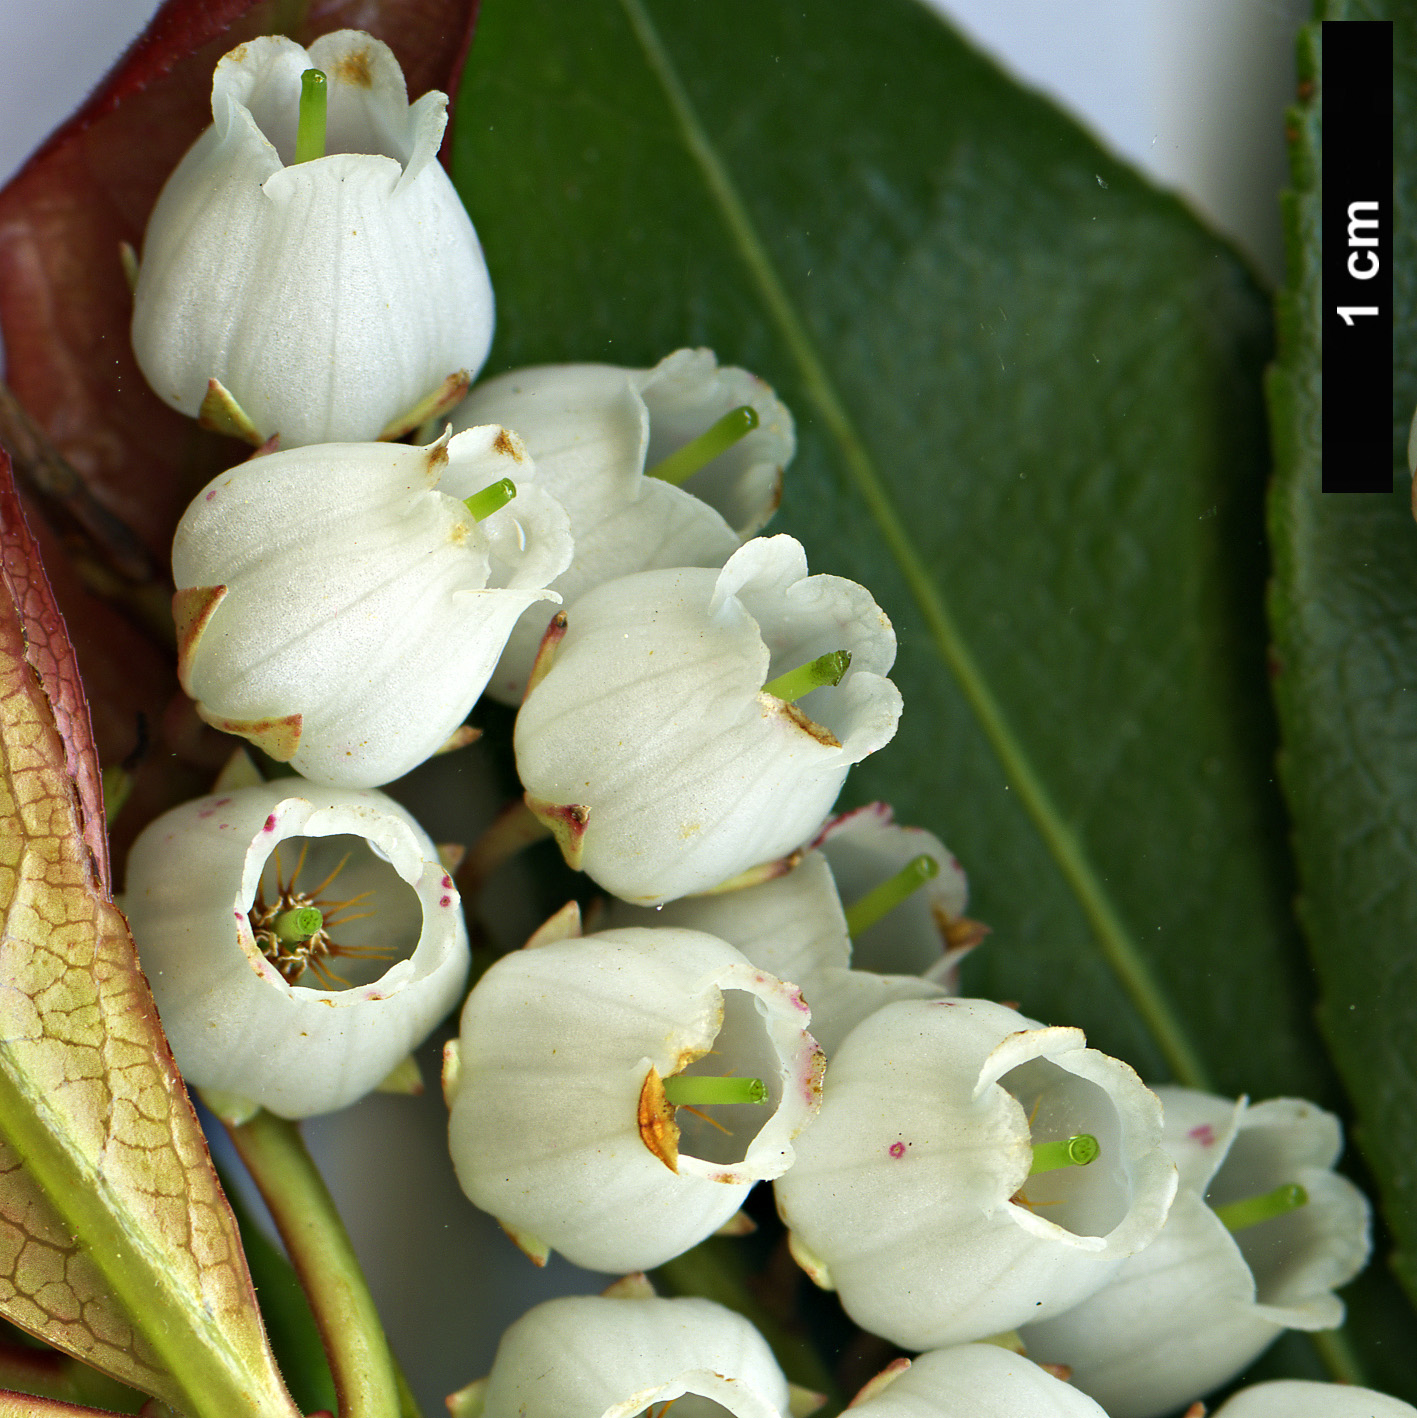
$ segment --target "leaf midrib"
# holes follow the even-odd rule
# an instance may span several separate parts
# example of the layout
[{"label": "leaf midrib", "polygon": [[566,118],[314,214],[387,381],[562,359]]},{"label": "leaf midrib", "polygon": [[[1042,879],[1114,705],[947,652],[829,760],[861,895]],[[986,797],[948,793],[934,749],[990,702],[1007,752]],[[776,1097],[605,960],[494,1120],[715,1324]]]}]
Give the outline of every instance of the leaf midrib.
[{"label": "leaf midrib", "polygon": [[709,137],[642,0],[619,0],[650,70],[661,87],[688,150],[767,311],[796,364],[807,395],[837,447],[852,479],[924,618],[939,656],[952,674],[1029,817],[1092,928],[1100,950],[1166,1060],[1177,1082],[1197,1089],[1210,1089],[1209,1073],[1075,833],[1060,813],[958,626],[942,592],[913,543],[802,319],[788,294],[727,169]]}]

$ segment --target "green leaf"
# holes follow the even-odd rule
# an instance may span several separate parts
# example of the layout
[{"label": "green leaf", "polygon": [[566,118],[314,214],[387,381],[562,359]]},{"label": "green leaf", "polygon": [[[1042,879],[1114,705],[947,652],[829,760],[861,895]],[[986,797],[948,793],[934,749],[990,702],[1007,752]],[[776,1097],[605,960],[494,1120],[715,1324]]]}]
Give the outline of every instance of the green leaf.
[{"label": "green leaf", "polygon": [[1267,303],[1241,262],[1173,199],[1150,188],[1049,105],[1021,91],[913,3],[583,0],[572,24],[555,0],[486,0],[460,99],[453,170],[482,236],[498,294],[500,327],[491,369],[566,359],[647,365],[681,344],[703,344],[767,377],[795,410],[801,445],[775,530],[800,536],[814,568],[863,580],[897,624],[905,714],[898,739],[852,775],[851,798],[883,797],[949,842],[972,875],[972,912],[995,930],[970,963],[965,985],[1053,1022],[1078,1024],[1153,1080],[1211,1081],[1230,1092],[1334,1095],[1310,1016],[1310,976],[1291,914],[1292,874],[1272,765],[1274,730],[1264,671],[1262,500],[1267,466],[1261,372],[1272,342]]},{"label": "green leaf", "polygon": [[1318,974],[1320,1024],[1357,1114],[1356,1140],[1378,1184],[1385,1216],[1396,1244],[1393,1265],[1409,1296],[1417,1299],[1417,962],[1412,939],[1417,903],[1417,550],[1405,463],[1408,426],[1417,400],[1417,5],[1395,3],[1330,5],[1328,18],[1396,21],[1395,381],[1393,494],[1320,494],[1320,320],[1321,44],[1316,24],[1301,39],[1302,105],[1291,113],[1293,191],[1285,197],[1290,280],[1279,302],[1281,345],[1270,388],[1277,468],[1269,510],[1276,572],[1270,600],[1276,664],[1274,683],[1283,736],[1282,781],[1290,803],[1302,889],[1300,912]]}]

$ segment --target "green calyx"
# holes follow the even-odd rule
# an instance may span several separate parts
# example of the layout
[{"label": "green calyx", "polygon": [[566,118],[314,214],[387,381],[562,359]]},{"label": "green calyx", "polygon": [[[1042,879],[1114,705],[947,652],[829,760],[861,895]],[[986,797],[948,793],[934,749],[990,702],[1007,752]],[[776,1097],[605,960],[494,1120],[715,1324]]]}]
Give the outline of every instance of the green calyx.
[{"label": "green calyx", "polygon": [[763,685],[762,692],[791,703],[817,688],[837,685],[845,674],[851,662],[850,653],[844,650],[830,652],[779,676]]},{"label": "green calyx", "polygon": [[907,863],[900,871],[877,886],[846,909],[845,914],[848,934],[853,938],[858,937],[926,883],[938,875],[940,868],[937,860],[927,854],[920,854]]},{"label": "green calyx", "polygon": [[327,111],[327,77],[323,71],[312,67],[302,73],[294,163],[299,164],[320,158],[325,155]]},{"label": "green calyx", "polygon": [[722,416],[702,434],[646,471],[646,475],[680,486],[695,473],[733,446],[759,425],[759,417],[751,405],[742,405]]}]

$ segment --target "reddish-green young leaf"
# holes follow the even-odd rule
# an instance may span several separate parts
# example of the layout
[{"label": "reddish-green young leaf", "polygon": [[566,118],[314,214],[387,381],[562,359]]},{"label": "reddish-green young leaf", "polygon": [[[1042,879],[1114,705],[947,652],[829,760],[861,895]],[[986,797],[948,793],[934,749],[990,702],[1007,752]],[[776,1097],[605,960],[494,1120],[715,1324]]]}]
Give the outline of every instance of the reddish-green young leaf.
[{"label": "reddish-green young leaf", "polygon": [[102,824],[75,661],[16,497],[7,459],[0,455],[0,981],[0,1315],[58,1347],[194,1416],[295,1414],[269,1352],[235,1227],[165,1041],[125,922],[109,897],[92,841]]},{"label": "reddish-green young leaf", "polygon": [[[76,118],[63,126],[0,194],[0,320],[12,388],[99,502],[135,533],[159,566],[167,566],[172,530],[186,503],[206,480],[250,451],[198,428],[155,398],[137,369],[129,344],[130,299],[119,259],[119,242],[140,246],[146,219],[162,184],[187,147],[210,122],[210,76],[219,57],[244,39],[282,27],[307,44],[320,33],[347,26],[365,28],[390,44],[403,65],[411,94],[454,85],[471,27],[472,0],[263,0],[169,0],[134,48]],[[140,713],[158,747],[124,817],[142,822],[161,806],[203,789],[230,742],[205,730],[182,708],[167,712],[178,690],[169,657],[87,592],[56,558],[44,529],[39,531],[60,605],[67,614],[94,717],[95,736],[104,762],[117,762],[135,748]],[[175,773],[174,754],[193,771]]]}]

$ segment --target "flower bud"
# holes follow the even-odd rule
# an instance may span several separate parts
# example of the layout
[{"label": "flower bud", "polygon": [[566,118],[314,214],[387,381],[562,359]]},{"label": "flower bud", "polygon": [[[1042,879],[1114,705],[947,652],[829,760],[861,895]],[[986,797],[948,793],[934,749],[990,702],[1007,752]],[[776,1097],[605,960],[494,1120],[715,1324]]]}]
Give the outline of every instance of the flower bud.
[{"label": "flower bud", "polygon": [[[899,692],[885,676],[894,660],[895,638],[889,622],[864,588],[838,577],[808,575],[803,547],[789,536],[748,541],[719,572],[695,568],[646,572],[602,585],[581,598],[568,613],[564,638],[545,647],[515,729],[517,764],[532,809],[558,832],[566,859],[616,895],[644,905],[711,888],[793,851],[811,836],[830,808],[851,765],[890,741],[902,707]],[[779,693],[780,676],[840,650],[851,656],[843,678],[790,699]]]},{"label": "flower bud", "polygon": [[[627,929],[541,943],[499,959],[481,978],[464,1007],[455,1064],[449,1076],[450,1146],[460,1185],[475,1204],[493,1214],[530,1254],[558,1250],[574,1263],[592,1269],[622,1272],[660,1265],[712,1233],[736,1211],[755,1182],[778,1176],[793,1163],[793,1140],[816,1111],[822,1063],[798,992],[757,968],[722,940],[694,931]],[[675,1108],[671,1094],[689,1078],[712,1087],[727,1075],[762,1081],[766,1102]]]},{"label": "flower bud", "polygon": [[[1369,1255],[1369,1207],[1360,1190],[1331,1170],[1342,1148],[1336,1117],[1302,1100],[1278,1099],[1254,1105],[1169,1086],[1158,1090],[1165,1110],[1165,1145],[1180,1169],[1181,1188],[1164,1229],[1147,1249],[1127,1260],[1104,1288],[1064,1315],[1027,1326],[1023,1333],[1031,1356],[1071,1366],[1076,1385],[1097,1398],[1114,1418],[1153,1418],[1211,1391],[1241,1372],[1286,1329],[1321,1330],[1341,1324],[1344,1306],[1331,1291],[1356,1276]],[[1297,1187],[1303,1199],[1285,1197],[1275,1189]]]},{"label": "flower bud", "polygon": [[729,1414],[736,1418],[788,1418],[789,1386],[765,1341],[747,1320],[710,1300],[578,1296],[549,1300],[530,1311],[505,1331],[481,1394],[481,1418],[597,1418],[644,1413],[687,1394],[697,1396],[703,1404],[686,1403],[686,1410]]},{"label": "flower bud", "polygon": [[[360,31],[325,34],[307,50],[281,36],[255,38],[227,54],[216,67],[212,90],[212,122],[169,178],[149,220],[135,297],[132,338],[138,362],[156,393],[177,410],[196,417],[216,398],[255,443],[278,433],[284,446],[374,439],[410,417],[453,375],[459,391],[486,358],[493,326],[492,292],[480,246],[463,206],[436,158],[446,123],[447,96],[431,91],[410,108],[400,67],[388,47]],[[303,73],[313,67],[325,73],[329,106],[324,155],[299,162],[296,150]]]},{"label": "flower bud", "polygon": [[1417,1418],[1417,1409],[1394,1397],[1367,1388],[1344,1384],[1296,1380],[1275,1380],[1247,1387],[1234,1394],[1214,1412],[1213,1418]]},{"label": "flower bud", "polygon": [[459,899],[427,836],[403,808],[379,792],[329,788],[283,779],[189,802],[159,817],[140,834],[129,855],[124,907],[178,1067],[191,1085],[237,1095],[284,1117],[302,1117],[343,1107],[376,1087],[456,1004],[467,975],[469,952]]},{"label": "flower bud", "polygon": [[[923,1349],[978,1339],[1014,1328],[1034,1315],[1058,1313],[1101,1286],[1125,1258],[1147,1244],[1160,1229],[1176,1187],[1176,1171],[1160,1147],[1161,1119],[1158,1101],[1125,1064],[1087,1048],[1081,1030],[1044,1027],[1003,1006],[982,1000],[946,1000],[890,1003],[859,1024],[831,1058],[820,1117],[799,1142],[797,1163],[776,1185],[779,1208],[792,1233],[793,1252],[818,1282],[833,1285],[856,1323],[906,1348]],[[1087,1137],[1095,1158],[1087,1165],[1058,1165],[1051,1153]]]},{"label": "flower bud", "polygon": [[246,738],[313,781],[356,787],[384,784],[417,766],[447,741],[479,696],[520,613],[534,601],[557,598],[543,587],[570,558],[566,516],[549,496],[533,486],[479,522],[461,499],[515,474],[527,459],[514,437],[499,428],[481,428],[426,448],[387,444],[324,445],[257,457],[219,476],[193,502],[178,525],[173,552],[180,680],[206,722]]},{"label": "flower bud", "polygon": [[971,1344],[924,1354],[914,1360],[898,1361],[866,1386],[850,1407],[854,1418],[972,1418],[1087,1418],[1108,1418],[1095,1402],[1024,1357],[994,1344]]},{"label": "flower bud", "polygon": [[[602,582],[644,570],[685,566],[720,567],[742,542],[770,519],[780,497],[780,473],[796,448],[791,416],[766,384],[742,369],[718,367],[711,350],[677,350],[648,371],[593,364],[546,366],[517,370],[477,385],[451,420],[455,431],[476,423],[497,423],[516,430],[535,462],[535,480],[567,508],[576,549],[571,565],[552,584],[568,605]],[[550,615],[535,607],[521,617],[488,691],[507,704],[520,702]],[[704,464],[680,485],[645,471],[698,438],[734,409],[748,410],[752,423],[699,450]]]}]

